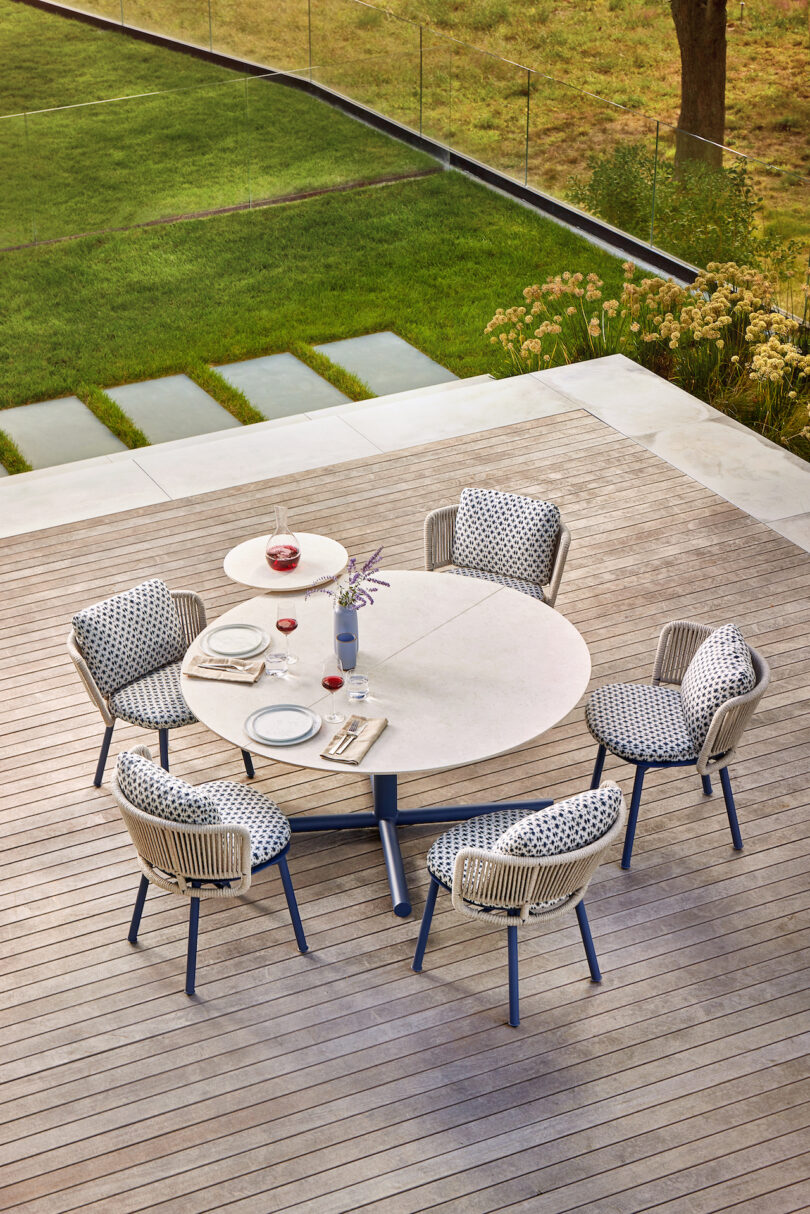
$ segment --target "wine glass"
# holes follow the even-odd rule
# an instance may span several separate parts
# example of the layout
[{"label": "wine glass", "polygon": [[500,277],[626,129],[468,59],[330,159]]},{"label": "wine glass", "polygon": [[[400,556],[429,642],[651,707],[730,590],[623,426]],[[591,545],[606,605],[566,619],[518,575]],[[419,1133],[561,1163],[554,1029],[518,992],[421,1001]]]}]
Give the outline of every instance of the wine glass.
[{"label": "wine glass", "polygon": [[[339,658],[335,655],[331,655],[323,663],[321,684],[324,688],[333,695],[344,686],[344,674],[342,665]],[[334,711],[334,699],[331,703],[332,712],[324,717],[325,721],[332,724],[342,723],[345,719],[344,715]]]},{"label": "wine glass", "polygon": [[294,602],[286,603],[280,600],[277,605],[276,629],[285,637],[285,650],[287,665],[293,665],[298,661],[298,657],[290,652],[289,643],[289,635],[298,628],[297,610]]}]

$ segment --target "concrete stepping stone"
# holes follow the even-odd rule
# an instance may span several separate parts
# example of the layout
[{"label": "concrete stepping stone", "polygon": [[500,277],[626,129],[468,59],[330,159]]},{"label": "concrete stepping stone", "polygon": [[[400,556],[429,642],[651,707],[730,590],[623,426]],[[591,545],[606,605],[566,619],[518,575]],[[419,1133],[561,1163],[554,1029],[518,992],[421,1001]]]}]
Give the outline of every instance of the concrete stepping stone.
[{"label": "concrete stepping stone", "polygon": [[242,424],[187,376],[180,374],[107,389],[108,394],[143,432],[151,443],[159,443],[237,427]]},{"label": "concrete stepping stone", "polygon": [[458,377],[392,332],[387,331],[328,343],[314,347],[331,360],[359,377],[379,396],[454,381]]},{"label": "concrete stepping stone", "polygon": [[76,396],[69,397],[0,410],[0,427],[15,443],[32,468],[39,469],[126,450],[126,446],[102,424]]},{"label": "concrete stepping stone", "polygon": [[347,403],[350,399],[307,365],[290,353],[280,353],[214,367],[226,380],[243,393],[254,407],[268,419],[284,417]]}]

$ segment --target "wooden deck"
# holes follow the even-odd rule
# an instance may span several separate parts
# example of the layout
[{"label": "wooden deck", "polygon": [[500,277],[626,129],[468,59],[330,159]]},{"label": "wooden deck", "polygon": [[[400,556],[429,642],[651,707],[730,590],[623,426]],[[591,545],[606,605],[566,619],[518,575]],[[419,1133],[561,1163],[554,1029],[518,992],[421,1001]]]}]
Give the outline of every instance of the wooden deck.
[{"label": "wooden deck", "polygon": [[[808,595],[810,556],[586,413],[570,414],[3,541],[0,551],[3,884],[1,892],[2,1208],[25,1214],[175,1212],[483,1212],[796,1211],[810,1206],[809,952],[810,775]],[[69,619],[74,610],[153,575],[202,594],[211,619],[249,593],[226,581],[220,563],[229,546],[265,528],[273,501],[289,503],[298,529],[328,533],[361,554],[383,541],[388,567],[421,568],[421,523],[429,507],[454,500],[465,482],[548,496],[560,504],[574,538],[558,604],[592,647],[594,681],[648,679],[659,629],[667,619],[735,620],[773,665],[773,682],[732,770],[746,850],[733,852],[720,795],[706,802],[694,770],[649,777],[631,873],[606,862],[593,880],[588,909],[605,977],[601,988],[590,985],[574,917],[521,936],[522,1027],[506,1026],[506,962],[503,935],[460,919],[441,897],[423,975],[409,969],[426,887],[424,856],[436,827],[405,830],[403,847],[416,913],[406,923],[392,917],[378,844],[370,832],[294,837],[290,863],[312,952],[297,955],[275,872],[262,873],[242,902],[203,905],[197,998],[182,995],[186,904],[168,895],[150,894],[138,948],[125,941],[137,880],[133,854],[108,789],[90,787],[102,727],[64,653]],[[403,779],[402,805],[580,791],[589,781],[594,749],[579,709],[546,736],[514,755],[440,775]],[[263,763],[256,779],[290,813],[369,806],[367,782]],[[172,734],[173,770],[189,779],[244,778],[235,749],[197,725]],[[122,725],[112,753],[144,734]],[[607,764],[629,794],[629,768]]]}]

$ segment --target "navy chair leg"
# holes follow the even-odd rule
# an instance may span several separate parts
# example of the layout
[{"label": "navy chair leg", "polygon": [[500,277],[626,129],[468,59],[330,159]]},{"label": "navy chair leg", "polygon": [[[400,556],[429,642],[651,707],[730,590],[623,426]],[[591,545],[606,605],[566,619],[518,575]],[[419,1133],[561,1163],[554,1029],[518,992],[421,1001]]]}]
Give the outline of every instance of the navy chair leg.
[{"label": "navy chair leg", "polygon": [[602,978],[585,908],[584,901],[580,901],[575,908],[584,947],[590,971],[592,981],[596,983],[601,982]]},{"label": "navy chair leg", "polygon": [[249,779],[253,779],[255,775],[255,769],[252,761],[252,757],[248,751],[242,749],[241,752],[246,773],[246,774]]},{"label": "navy chair leg", "polygon": [[738,850],[743,850],[743,844],[729,774],[727,767],[720,770],[720,776],[734,848]]},{"label": "navy chair leg", "polygon": [[712,796],[712,785],[710,776],[707,774],[701,776],[704,796]]},{"label": "navy chair leg", "polygon": [[412,968],[415,972],[421,972],[424,955],[426,948],[432,919],[434,911],[439,884],[435,878],[431,876],[431,882],[428,892],[415,952]]},{"label": "navy chair leg", "polygon": [[299,951],[303,953],[308,951],[308,945],[306,940],[288,867],[286,856],[282,856],[278,862],[278,866]]},{"label": "navy chair leg", "polygon": [[159,729],[159,743],[160,765],[164,770],[169,771],[169,752],[168,729]]},{"label": "navy chair leg", "polygon": [[509,993],[509,1024],[513,1027],[518,1027],[520,1022],[519,1013],[518,945],[516,926],[507,926]]},{"label": "navy chair leg", "polygon": [[601,780],[606,754],[606,747],[600,744],[598,749],[595,763],[590,786],[592,790],[599,786]]},{"label": "navy chair leg", "polygon": [[199,921],[200,901],[199,897],[191,896],[190,901],[188,943],[185,991],[188,996],[194,995],[195,990],[197,946]]},{"label": "navy chair leg", "polygon": [[629,812],[621,864],[622,869],[628,870],[631,865],[631,860],[644,778],[646,768],[639,764],[636,769],[630,809]]},{"label": "navy chair leg", "polygon": [[96,788],[100,787],[102,780],[113,733],[114,725],[106,726],[93,783]]},{"label": "navy chair leg", "polygon": [[128,941],[134,945],[137,941],[138,933],[142,914],[149,884],[147,877],[142,874],[131,921],[128,937]]}]

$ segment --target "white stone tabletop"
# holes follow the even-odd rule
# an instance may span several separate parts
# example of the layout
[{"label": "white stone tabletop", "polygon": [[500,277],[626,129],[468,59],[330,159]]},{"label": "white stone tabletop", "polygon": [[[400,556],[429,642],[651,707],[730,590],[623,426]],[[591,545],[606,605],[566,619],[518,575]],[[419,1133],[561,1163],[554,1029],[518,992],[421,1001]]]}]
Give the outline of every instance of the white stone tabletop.
[{"label": "white stone tabletop", "polygon": [[224,572],[231,580],[243,585],[269,592],[288,593],[303,590],[332,581],[345,570],[349,558],[345,547],[331,538],[314,533],[294,532],[300,546],[301,556],[296,569],[285,572],[277,572],[270,568],[264,553],[271,535],[255,537],[245,541],[228,552],[223,563]]}]

